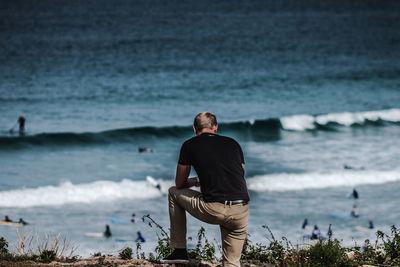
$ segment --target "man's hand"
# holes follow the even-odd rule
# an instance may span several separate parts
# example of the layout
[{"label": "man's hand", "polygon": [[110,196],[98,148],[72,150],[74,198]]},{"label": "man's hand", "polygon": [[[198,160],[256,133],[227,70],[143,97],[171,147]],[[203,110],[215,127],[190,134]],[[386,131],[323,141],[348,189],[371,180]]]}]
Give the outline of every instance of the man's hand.
[{"label": "man's hand", "polygon": [[187,183],[188,187],[190,187],[194,186],[199,187],[200,185],[199,178],[197,177],[192,177],[194,178],[189,178],[187,179]]}]

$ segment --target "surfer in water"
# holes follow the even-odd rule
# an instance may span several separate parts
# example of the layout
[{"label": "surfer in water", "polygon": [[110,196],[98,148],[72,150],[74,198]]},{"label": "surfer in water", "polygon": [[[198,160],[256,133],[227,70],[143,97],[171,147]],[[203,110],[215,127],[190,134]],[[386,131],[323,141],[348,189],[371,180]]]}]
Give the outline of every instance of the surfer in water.
[{"label": "surfer in water", "polygon": [[149,152],[152,153],[156,151],[154,149],[150,149],[145,147],[139,147],[138,150],[139,153],[147,153]]},{"label": "surfer in water", "polygon": [[331,224],[329,224],[327,235],[329,239],[332,237],[333,232],[331,226]]},{"label": "surfer in water", "polygon": [[356,218],[360,217],[359,216],[359,213],[356,205],[353,205],[353,207],[351,213],[350,212],[351,216],[352,216]]},{"label": "surfer in water", "polygon": [[311,234],[311,235],[310,239],[315,240],[315,239],[319,239],[321,236],[321,234],[319,229],[317,225],[314,225],[314,228]]},{"label": "surfer in water", "polygon": [[22,116],[19,116],[18,120],[19,128],[19,135],[22,136],[25,134],[25,123],[26,119]]},{"label": "surfer in water", "polygon": [[354,199],[358,199],[359,197],[359,195],[356,189],[353,189],[352,196]]},{"label": "surfer in water", "polygon": [[8,216],[7,214],[4,219],[4,222],[12,222],[12,221]]},{"label": "surfer in water", "polygon": [[137,221],[136,215],[134,212],[132,215],[131,221],[132,223],[136,223]]},{"label": "surfer in water", "polygon": [[374,227],[375,229],[374,224],[372,220],[369,220],[368,223],[369,224],[368,228],[370,229],[374,229]]},{"label": "surfer in water", "polygon": [[104,233],[103,233],[106,238],[107,236],[107,238],[112,236],[111,229],[110,231],[110,227],[107,223],[106,228]]},{"label": "surfer in water", "polygon": [[21,114],[18,119],[16,123],[9,131],[10,134],[13,134],[15,126],[18,124],[19,126],[19,134],[20,136],[24,136],[25,134],[25,123],[26,119]]},{"label": "surfer in water", "polygon": [[141,243],[145,242],[145,239],[139,230],[137,233],[137,237],[135,241],[136,242],[141,242]]},{"label": "surfer in water", "polygon": [[309,219],[307,218],[305,218],[302,225],[302,229],[306,229],[309,224]]},{"label": "surfer in water", "polygon": [[21,218],[20,218],[18,222],[19,223],[24,224],[22,225],[27,225],[28,223]]}]

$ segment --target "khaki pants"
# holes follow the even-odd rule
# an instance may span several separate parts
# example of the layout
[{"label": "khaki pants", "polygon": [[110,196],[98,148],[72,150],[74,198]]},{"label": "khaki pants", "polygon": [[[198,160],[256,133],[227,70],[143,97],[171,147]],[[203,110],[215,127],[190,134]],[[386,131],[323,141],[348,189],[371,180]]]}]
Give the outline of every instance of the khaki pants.
[{"label": "khaki pants", "polygon": [[169,189],[169,197],[170,233],[171,248],[186,248],[186,211],[196,218],[204,222],[221,226],[220,227],[222,243],[223,263],[224,266],[240,266],[240,259],[246,234],[249,214],[249,204],[240,204],[232,205],[215,202],[204,202],[201,193],[190,189],[178,189],[174,186]]}]

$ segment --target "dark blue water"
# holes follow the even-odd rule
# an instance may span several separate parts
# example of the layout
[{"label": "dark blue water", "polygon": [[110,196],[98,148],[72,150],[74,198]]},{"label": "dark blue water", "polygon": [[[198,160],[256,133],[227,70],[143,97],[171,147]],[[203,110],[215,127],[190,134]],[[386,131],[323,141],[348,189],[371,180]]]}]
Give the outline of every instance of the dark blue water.
[{"label": "dark blue water", "polygon": [[[324,229],[331,223],[336,237],[349,244],[373,237],[373,233],[356,231],[356,226],[365,226],[370,218],[383,231],[399,221],[398,197],[400,156],[400,4],[396,1],[219,1],[44,1],[1,1],[0,10],[0,216],[8,215],[14,219],[22,217],[33,223],[19,231],[62,233],[81,244],[80,253],[85,255],[102,250],[113,254],[124,245],[112,240],[89,239],[83,233],[102,231],[111,216],[126,219],[134,212],[139,216],[149,213],[167,227],[168,222],[166,197],[145,180],[150,175],[160,182],[164,193],[173,182],[180,144],[193,135],[191,128],[193,117],[199,112],[207,110],[217,114],[220,133],[237,138],[245,153],[246,173],[252,201],[249,231],[260,242],[265,236],[261,224],[268,224],[277,236],[284,235],[295,242],[302,242],[301,221],[306,217]],[[114,236],[133,240],[136,231],[141,230],[149,240],[144,249],[152,251],[156,237],[146,225],[138,223],[130,226],[111,225]],[[359,210],[364,216],[358,220],[340,221],[329,218],[329,213],[348,213],[354,201],[346,198],[356,186],[360,193]],[[26,117],[26,136],[18,136],[15,124],[19,114]],[[15,228],[1,226],[0,234],[12,242],[16,240]],[[154,153],[138,153],[138,147],[153,148]],[[195,232],[201,224],[193,220],[189,229]],[[209,234],[219,236],[217,228],[208,227]]]}]

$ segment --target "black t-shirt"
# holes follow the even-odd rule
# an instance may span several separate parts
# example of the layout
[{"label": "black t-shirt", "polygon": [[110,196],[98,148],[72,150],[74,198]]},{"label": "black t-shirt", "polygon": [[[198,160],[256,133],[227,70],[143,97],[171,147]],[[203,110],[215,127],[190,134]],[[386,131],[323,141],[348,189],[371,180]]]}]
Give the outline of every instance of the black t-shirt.
[{"label": "black t-shirt", "polygon": [[210,133],[203,133],[184,142],[181,148],[180,155],[178,163],[182,165],[192,165],[197,173],[200,180],[201,189],[205,202],[213,202],[229,200],[244,200],[249,201],[249,198],[243,169],[244,159],[242,150],[240,146],[235,140],[231,138]]}]

